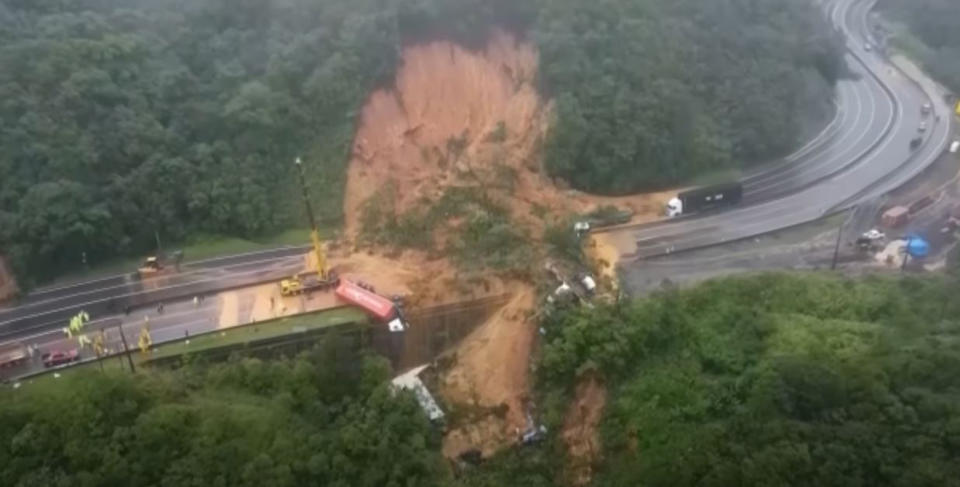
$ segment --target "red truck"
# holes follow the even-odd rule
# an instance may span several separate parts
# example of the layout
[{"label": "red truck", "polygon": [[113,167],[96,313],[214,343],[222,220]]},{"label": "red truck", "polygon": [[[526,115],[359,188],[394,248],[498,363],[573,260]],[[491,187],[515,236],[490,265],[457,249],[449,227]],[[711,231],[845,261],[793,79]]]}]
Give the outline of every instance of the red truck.
[{"label": "red truck", "polygon": [[379,320],[388,324],[388,328],[393,332],[400,332],[406,329],[407,325],[401,309],[391,300],[377,294],[368,286],[362,286],[342,278],[335,291],[336,295],[345,301],[360,307]]}]

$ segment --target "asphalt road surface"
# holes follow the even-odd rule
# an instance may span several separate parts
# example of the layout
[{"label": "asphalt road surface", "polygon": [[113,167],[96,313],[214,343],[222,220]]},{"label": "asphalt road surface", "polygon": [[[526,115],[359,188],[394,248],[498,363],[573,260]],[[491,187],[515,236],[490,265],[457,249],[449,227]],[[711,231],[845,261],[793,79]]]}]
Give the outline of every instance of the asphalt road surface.
[{"label": "asphalt road surface", "polygon": [[[613,231],[623,254],[639,259],[736,240],[817,219],[836,208],[853,205],[897,186],[924,168],[946,146],[950,109],[928,79],[918,84],[892,68],[874,51],[865,51],[866,19],[873,1],[837,0],[826,5],[830,18],[847,35],[847,59],[856,78],[839,82],[836,94],[837,116],[818,136],[778,165],[761,169],[745,177],[745,204],[730,211]],[[38,290],[18,307],[0,311],[0,341],[41,341],[50,346],[60,346],[56,333],[82,308],[97,320],[119,318],[136,327],[138,312],[151,310],[156,302],[168,302],[229,288],[284,278],[300,268],[305,248],[289,248],[217,259],[189,265],[179,274],[140,282],[127,276],[116,276],[77,284]],[[925,146],[914,152],[908,148],[921,120],[920,106],[931,99],[936,113],[926,118],[931,126],[925,134]],[[179,320],[176,326],[204,319],[205,311],[187,309],[167,320]],[[129,317],[123,313],[127,307],[134,309]],[[933,123],[937,114],[944,122]]]},{"label": "asphalt road surface", "polygon": [[[610,237],[623,256],[622,265],[629,266],[630,259],[641,259],[728,242],[815,220],[837,209],[853,206],[862,201],[871,200],[907,181],[935,160],[946,146],[950,132],[951,108],[938,93],[928,93],[934,84],[925,78],[918,84],[890,65],[873,50],[865,50],[866,19],[874,1],[840,0],[829,5],[831,17],[845,33],[852,71],[860,78],[851,82],[862,95],[861,99],[873,99],[880,105],[874,108],[840,105],[843,114],[865,112],[854,116],[854,120],[863,120],[861,127],[870,127],[868,135],[850,135],[833,149],[826,149],[823,168],[816,164],[807,164],[816,171],[802,170],[798,180],[819,179],[818,183],[808,186],[802,182],[794,184],[800,189],[777,199],[750,204],[750,192],[744,205],[723,212],[693,216],[635,228],[625,228],[612,231]],[[917,150],[910,150],[910,141],[919,134],[918,127],[924,119],[930,128],[923,134],[925,144]],[[934,113],[924,117],[919,109],[926,101],[933,105]],[[878,100],[872,94],[879,88],[886,94]]]},{"label": "asphalt road surface", "polygon": [[[216,299],[208,299],[195,304],[191,298],[176,302],[169,302],[164,307],[163,313],[159,313],[155,307],[145,307],[125,315],[96,318],[86,325],[84,333],[92,339],[102,328],[105,338],[105,347],[112,353],[124,350],[120,332],[121,326],[128,346],[135,353],[139,353],[137,341],[144,324],[149,324],[151,339],[155,344],[182,338],[217,329],[220,306]],[[17,338],[24,344],[38,347],[38,352],[25,363],[15,367],[0,369],[0,379],[10,379],[45,370],[40,356],[46,352],[71,350],[77,348],[76,339],[68,339],[59,328],[48,328]],[[79,352],[82,360],[94,359],[94,351],[88,347]]]},{"label": "asphalt road surface", "polygon": [[126,309],[152,308],[156,303],[213,293],[221,290],[281,279],[301,270],[305,248],[291,247],[208,260],[184,265],[181,272],[152,277],[141,280],[133,277],[134,273],[66,286],[38,290],[18,307],[0,310],[0,342],[14,340],[45,330],[62,328],[72,316],[82,310],[94,317],[123,314]]}]

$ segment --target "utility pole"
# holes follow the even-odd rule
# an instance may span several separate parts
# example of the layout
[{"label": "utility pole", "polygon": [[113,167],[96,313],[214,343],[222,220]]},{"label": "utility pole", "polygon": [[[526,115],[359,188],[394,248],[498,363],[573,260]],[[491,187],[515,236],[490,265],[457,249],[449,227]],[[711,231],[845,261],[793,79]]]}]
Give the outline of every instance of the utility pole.
[{"label": "utility pole", "polygon": [[157,246],[157,258],[160,259],[160,256],[163,254],[159,231],[155,231],[155,238]]},{"label": "utility pole", "polygon": [[845,225],[853,221],[856,215],[858,210],[858,206],[854,206],[850,211],[849,215],[842,221],[837,231],[837,238],[833,255],[831,267],[831,270],[835,270],[838,262],[839,250],[841,242],[842,236],[842,231]]},{"label": "utility pole", "polygon": [[122,328],[122,321],[118,326],[118,328],[124,348],[124,353],[125,353],[132,373],[135,373],[135,367],[131,357],[130,352],[125,336],[124,332]]},{"label": "utility pole", "polygon": [[838,257],[842,234],[842,230],[845,222],[843,222],[838,228],[836,241],[831,266],[831,270],[835,270],[838,262]]}]

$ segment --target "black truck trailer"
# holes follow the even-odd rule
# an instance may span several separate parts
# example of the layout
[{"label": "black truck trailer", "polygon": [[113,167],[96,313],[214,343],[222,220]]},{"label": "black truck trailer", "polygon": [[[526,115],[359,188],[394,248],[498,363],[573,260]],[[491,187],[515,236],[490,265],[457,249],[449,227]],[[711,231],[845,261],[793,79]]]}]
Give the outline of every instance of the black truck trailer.
[{"label": "black truck trailer", "polygon": [[695,188],[680,193],[676,196],[683,203],[683,213],[685,214],[703,211],[737,204],[742,200],[743,192],[743,185],[739,182],[726,183]]}]

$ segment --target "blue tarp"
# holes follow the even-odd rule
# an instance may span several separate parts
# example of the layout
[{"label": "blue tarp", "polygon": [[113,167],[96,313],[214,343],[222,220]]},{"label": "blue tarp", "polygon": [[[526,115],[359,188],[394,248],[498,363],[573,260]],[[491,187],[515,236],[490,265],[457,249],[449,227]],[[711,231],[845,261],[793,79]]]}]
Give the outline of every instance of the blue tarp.
[{"label": "blue tarp", "polygon": [[920,258],[927,256],[930,250],[930,244],[920,236],[912,235],[907,237],[907,242],[906,251],[911,257]]}]

